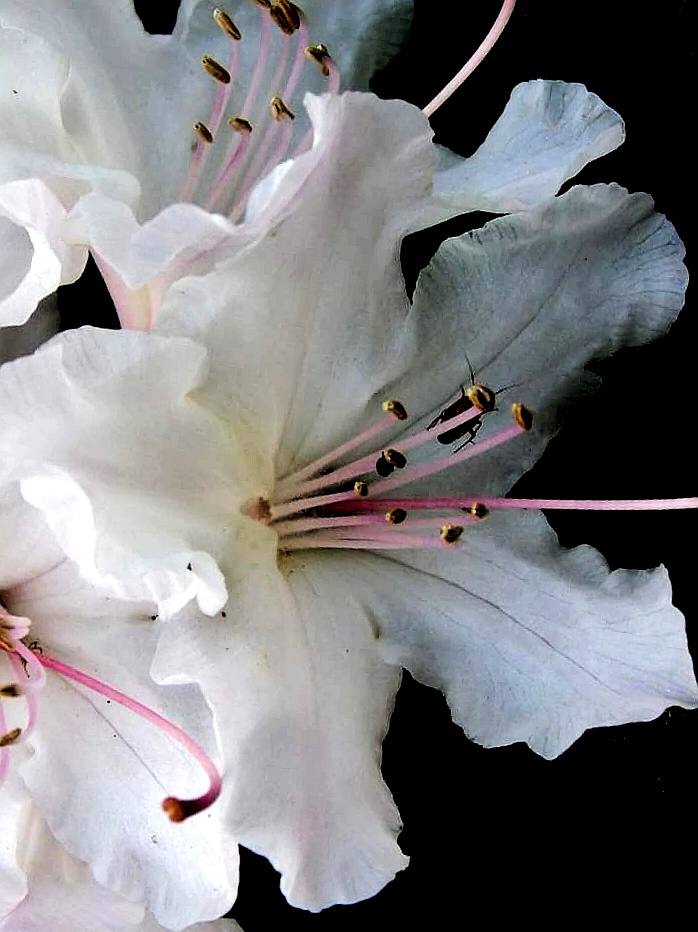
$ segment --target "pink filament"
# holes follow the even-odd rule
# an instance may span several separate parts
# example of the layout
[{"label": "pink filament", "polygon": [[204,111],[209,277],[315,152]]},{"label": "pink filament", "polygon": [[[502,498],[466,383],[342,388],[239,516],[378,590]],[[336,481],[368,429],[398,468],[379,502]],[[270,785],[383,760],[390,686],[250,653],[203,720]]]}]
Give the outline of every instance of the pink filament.
[{"label": "pink filament", "polygon": [[332,462],[337,460],[361,446],[392,427],[396,425],[396,418],[392,415],[387,415],[357,436],[315,460],[300,470],[282,479],[277,485],[277,489],[282,490],[287,487],[296,486]]},{"label": "pink filament", "polygon": [[113,701],[118,703],[161,729],[188,751],[198,762],[207,774],[209,781],[209,790],[201,796],[193,799],[181,800],[169,796],[163,803],[163,807],[173,821],[180,821],[206,808],[215,802],[221,792],[222,780],[214,764],[205,751],[184,732],[170,721],[136,700],[106,684],[52,657],[43,654],[37,658],[44,668],[53,670],[62,676],[79,683]]},{"label": "pink filament", "polygon": [[486,37],[473,55],[446,86],[438,93],[434,99],[423,108],[423,112],[428,118],[459,88],[485,57],[495,44],[503,31],[513,11],[516,0],[505,0],[498,16]]},{"label": "pink filament", "polygon": [[[350,510],[367,511],[379,510],[383,512],[395,508],[429,510],[444,510],[470,507],[476,504],[481,504],[493,509],[545,509],[607,511],[645,511],[694,509],[698,508],[698,498],[607,500],[539,499],[524,499],[516,498],[467,496],[446,498],[412,498],[390,499],[386,498],[356,499],[350,503]],[[344,501],[334,505],[339,510],[344,510]]]},{"label": "pink filament", "polygon": [[373,484],[370,489],[371,494],[390,491],[403,485],[426,477],[481,454],[512,439],[524,431],[520,424],[516,423],[475,444],[466,446],[461,452],[448,455],[437,460],[417,467],[404,469],[397,476],[379,481]]}]

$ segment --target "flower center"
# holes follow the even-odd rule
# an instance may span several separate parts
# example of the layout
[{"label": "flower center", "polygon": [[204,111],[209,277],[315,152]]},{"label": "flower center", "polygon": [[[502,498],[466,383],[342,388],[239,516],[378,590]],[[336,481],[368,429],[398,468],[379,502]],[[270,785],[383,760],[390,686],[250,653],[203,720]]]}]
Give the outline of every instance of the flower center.
[{"label": "flower center", "polygon": [[447,497],[393,497],[396,490],[410,483],[427,478],[512,440],[533,428],[533,414],[519,401],[511,405],[512,423],[489,432],[485,428],[488,417],[497,409],[497,397],[506,389],[494,390],[474,382],[435,415],[425,427],[403,435],[399,440],[381,447],[373,446],[378,438],[409,418],[403,403],[392,399],[383,403],[384,414],[371,427],[299,470],[278,480],[271,500],[257,498],[243,506],[243,514],[267,525],[278,534],[280,551],[320,548],[373,550],[458,547],[468,526],[480,523],[494,509],[664,510],[698,507],[698,498],[594,501],[584,500],[516,499],[474,495]]},{"label": "flower center", "polygon": [[[6,776],[9,766],[10,747],[26,740],[35,727],[38,715],[38,695],[46,681],[46,668],[127,708],[167,734],[185,748],[199,763],[209,777],[209,790],[200,797],[184,800],[169,796],[163,802],[162,807],[172,821],[179,822],[211,805],[220,795],[222,780],[214,764],[202,748],[174,724],[143,704],[97,679],[45,653],[36,641],[27,644],[31,623],[28,618],[10,615],[0,603],[0,663],[5,656],[13,679],[0,686],[0,786]],[[9,727],[2,700],[22,698],[26,701],[26,722],[24,727]]]},{"label": "flower center", "polygon": [[[216,92],[208,120],[194,123],[196,143],[179,199],[200,203],[208,210],[224,213],[234,222],[239,221],[253,187],[285,159],[291,143],[295,116],[292,108],[304,65],[309,61],[319,68],[330,94],[339,91],[339,72],[326,47],[320,44],[309,45],[305,16],[297,5],[288,0],[253,0],[259,9],[260,24],[256,62],[240,114],[229,114],[231,90],[238,71],[242,33],[230,17],[221,9],[213,10],[213,19],[229,40],[229,55],[225,66],[206,54],[201,61],[204,72],[215,82]],[[297,155],[309,148],[312,136],[309,131],[299,143],[293,155]],[[227,144],[218,137],[227,137]]]}]

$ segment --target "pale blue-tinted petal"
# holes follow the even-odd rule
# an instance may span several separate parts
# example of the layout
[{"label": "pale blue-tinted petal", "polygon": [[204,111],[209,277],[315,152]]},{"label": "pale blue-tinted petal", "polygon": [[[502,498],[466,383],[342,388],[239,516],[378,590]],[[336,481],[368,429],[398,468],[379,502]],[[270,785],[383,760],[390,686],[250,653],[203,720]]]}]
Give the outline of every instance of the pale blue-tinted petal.
[{"label": "pale blue-tinted petal", "polygon": [[435,181],[435,192],[463,210],[477,210],[501,213],[527,209],[537,206],[556,194],[564,182],[574,176],[589,162],[617,148],[624,140],[624,127],[621,117],[581,84],[538,80],[516,85],[504,111],[484,142],[471,158],[463,159],[444,149]]},{"label": "pale blue-tinted petal", "polygon": [[472,739],[488,747],[524,741],[545,758],[561,754],[586,728],[653,719],[671,704],[693,709],[698,703],[698,692],[685,637],[683,615],[671,605],[671,589],[666,570],[609,572],[602,556],[587,545],[564,552],[540,513],[500,513],[468,530],[458,551],[413,551],[391,555],[320,555],[334,598],[360,599],[381,634],[376,643],[381,656],[410,670],[418,679],[445,692],[454,717]]},{"label": "pale blue-tinted petal", "polygon": [[[488,416],[478,439],[510,422],[511,401],[523,401],[535,411],[534,430],[505,445],[428,480],[429,494],[459,490],[460,494],[503,494],[536,461],[572,398],[592,388],[597,379],[583,369],[587,361],[606,356],[619,347],[648,342],[664,333],[681,309],[687,279],[683,246],[670,222],[655,212],[648,194],[630,195],[619,186],[576,187],[537,210],[497,219],[479,230],[445,242],[419,279],[410,320],[403,336],[406,376],[386,388],[387,393],[401,399],[412,414],[432,417],[469,382],[468,359],[479,381],[495,390],[514,385],[499,400],[500,410]],[[418,494],[416,486],[405,486],[406,494]]]}]

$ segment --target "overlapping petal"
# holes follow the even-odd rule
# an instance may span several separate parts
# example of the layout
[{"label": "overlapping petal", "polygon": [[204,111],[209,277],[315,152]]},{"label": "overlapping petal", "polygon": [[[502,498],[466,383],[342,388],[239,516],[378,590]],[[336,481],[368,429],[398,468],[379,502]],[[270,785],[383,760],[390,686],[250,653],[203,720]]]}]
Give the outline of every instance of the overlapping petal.
[{"label": "overlapping petal", "polygon": [[[205,371],[204,350],[188,341],[85,328],[58,336],[33,356],[4,365],[0,371],[0,397],[4,480],[21,479],[24,497],[42,510],[66,553],[76,561],[87,579],[113,585],[118,594],[161,601],[173,596],[177,607],[195,596],[212,612],[225,600],[225,587],[211,555],[219,553],[231,504],[220,496],[220,488],[234,487],[236,471],[223,427],[185,396],[198,385]],[[189,465],[181,456],[189,448]]]},{"label": "overlapping petal", "polygon": [[469,158],[463,159],[445,149],[441,149],[441,161],[435,182],[435,192],[463,210],[478,210],[502,213],[534,208],[556,195],[563,183],[573,177],[589,162],[614,150],[624,141],[624,125],[620,116],[581,84],[536,80],[517,85],[501,116],[477,151]]},{"label": "overlapping petal", "polygon": [[301,559],[283,559],[277,567],[276,534],[248,524],[249,540],[238,540],[226,567],[231,596],[225,611],[213,620],[186,611],[171,621],[159,645],[153,673],[160,682],[190,678],[201,684],[214,709],[225,755],[227,825],[242,844],[267,856],[282,875],[281,888],[291,904],[316,911],[334,903],[349,903],[372,896],[408,863],[395,841],[400,825],[398,813],[380,774],[380,749],[400,677],[398,670],[385,664],[375,652],[375,632],[356,598],[336,601],[330,579],[312,571]]},{"label": "overlapping petal", "polygon": [[188,335],[208,346],[212,366],[200,397],[222,417],[265,427],[266,456],[274,456],[280,473],[297,458],[325,451],[332,440],[342,438],[349,426],[365,413],[366,403],[394,373],[393,344],[410,312],[400,265],[400,248],[403,236],[449,215],[429,197],[434,159],[428,122],[415,107],[396,101],[381,101],[369,95],[350,94],[307,101],[325,155],[307,181],[292,216],[254,249],[207,276],[179,281],[167,294],[158,331]]}]

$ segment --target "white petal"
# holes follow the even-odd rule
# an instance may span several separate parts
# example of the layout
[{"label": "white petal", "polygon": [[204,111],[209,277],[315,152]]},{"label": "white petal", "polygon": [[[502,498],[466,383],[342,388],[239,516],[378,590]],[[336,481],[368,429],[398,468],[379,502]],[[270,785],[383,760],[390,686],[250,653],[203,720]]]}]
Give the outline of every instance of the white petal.
[{"label": "white petal", "polygon": [[1,488],[0,493],[0,591],[6,591],[17,585],[42,574],[63,561],[64,556],[41,515],[23,500],[18,485],[14,484]]},{"label": "white petal", "polygon": [[32,356],[5,364],[0,370],[0,405],[4,427],[2,438],[4,476],[24,479],[23,494],[42,510],[65,550],[77,559],[86,578],[97,581],[115,576],[123,583],[123,594],[149,593],[159,599],[179,593],[198,594],[205,610],[214,610],[226,599],[223,581],[210,556],[219,552],[230,508],[230,491],[236,473],[223,428],[185,396],[201,381],[205,352],[191,342],[123,331],[115,332],[85,328],[58,336]]},{"label": "white petal", "polygon": [[353,556],[342,565],[337,559],[333,583],[338,596],[361,599],[375,618],[381,635],[377,643],[384,659],[406,666],[419,680],[444,690],[454,717],[472,739],[488,747],[523,741],[548,759],[562,753],[586,728],[653,719],[671,704],[693,709],[698,703],[698,692],[685,639],[683,616],[672,605],[668,575],[663,568],[648,572],[617,570],[611,574],[599,553],[586,546],[563,552],[540,513],[499,513],[468,532],[460,552],[412,552],[397,557]]},{"label": "white petal", "polygon": [[67,246],[63,238],[63,223],[66,216],[65,208],[44,183],[35,179],[0,185],[0,292],[0,326],[23,324],[42,299],[56,290],[58,286],[76,280],[82,272],[87,258],[87,252],[84,248]]},{"label": "white petal", "polygon": [[581,84],[538,80],[516,85],[505,109],[480,148],[469,159],[462,159],[445,150],[442,163],[436,177],[435,192],[465,210],[480,210],[498,213],[529,209],[554,196],[565,181],[573,177],[589,162],[614,150],[624,141],[624,126],[621,117]]},{"label": "white petal", "polygon": [[[166,928],[144,913],[143,907],[130,902],[97,883],[85,865],[69,855],[54,839],[36,809],[20,797],[24,810],[21,819],[16,819],[14,829],[21,827],[21,839],[18,846],[28,881],[28,891],[16,908],[0,922],[1,932],[162,932]],[[220,920],[212,923],[203,923],[188,927],[189,932],[240,932],[239,926],[231,920]]]},{"label": "white petal", "polygon": [[18,836],[26,795],[18,780],[10,773],[2,784],[2,804],[0,808],[0,929],[3,929],[3,919],[25,896],[27,888],[25,874],[18,860]]},{"label": "white petal", "polygon": [[[495,390],[514,385],[500,400],[500,411],[488,416],[479,438],[510,421],[509,403],[519,399],[535,411],[534,430],[506,445],[428,480],[430,493],[460,487],[460,494],[502,494],[537,460],[570,401],[597,381],[583,366],[592,359],[604,357],[620,347],[647,342],[664,333],[682,306],[687,274],[682,262],[683,246],[670,222],[654,212],[651,197],[641,194],[630,195],[619,186],[576,187],[537,210],[497,219],[479,230],[445,242],[419,280],[411,316],[403,341],[407,372],[404,378],[385,389],[390,396],[400,398],[414,415],[437,411],[458,394],[461,384],[468,384],[468,359],[480,381]],[[415,486],[405,486],[409,494],[417,494]],[[438,322],[435,326],[434,308],[438,308]]]},{"label": "white petal", "polygon": [[309,175],[291,217],[256,247],[211,275],[179,282],[170,291],[163,306],[162,330],[191,336],[206,343],[211,353],[211,374],[200,396],[225,419],[263,425],[268,451],[277,451],[277,467],[282,473],[293,459],[327,451],[329,443],[343,437],[365,408],[366,402],[391,374],[391,348],[409,312],[399,260],[402,237],[445,216],[429,197],[433,155],[429,125],[421,112],[406,103],[381,101],[369,95],[348,94],[338,97],[308,98],[308,107],[315,126],[317,167]]},{"label": "white petal", "polygon": [[169,622],[152,672],[159,681],[189,677],[199,682],[213,708],[226,760],[227,826],[243,844],[267,856],[282,875],[281,888],[291,904],[316,911],[334,903],[350,903],[374,895],[408,862],[394,842],[400,827],[399,816],[379,773],[380,748],[400,674],[377,658],[372,626],[355,599],[336,600],[330,583],[312,559],[292,558],[277,570],[275,537],[261,527],[256,544],[238,550],[228,576],[232,596],[223,615],[213,621],[189,614]]},{"label": "white petal", "polygon": [[[160,808],[165,796],[195,797],[207,787],[197,764],[172,738],[131,711],[50,671],[40,697],[38,725],[27,741],[35,753],[21,769],[21,776],[56,837],[73,855],[89,863],[98,881],[128,898],[145,904],[162,923],[175,930],[198,920],[215,918],[229,909],[234,895],[223,860],[217,810],[210,810],[182,824],[172,824]],[[54,570],[3,595],[9,611],[32,619],[32,637],[38,639],[44,651],[126,693],[177,724],[214,755],[215,740],[203,698],[195,687],[154,688],[147,672],[159,633],[150,604],[122,602],[100,594],[80,581],[74,568],[65,562]]]}]

